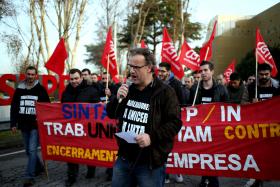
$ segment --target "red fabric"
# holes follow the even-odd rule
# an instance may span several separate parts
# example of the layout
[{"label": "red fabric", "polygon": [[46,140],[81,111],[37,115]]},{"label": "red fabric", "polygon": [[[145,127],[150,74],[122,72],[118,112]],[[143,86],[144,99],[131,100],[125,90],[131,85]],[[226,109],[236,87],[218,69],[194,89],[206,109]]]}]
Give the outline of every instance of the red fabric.
[{"label": "red fabric", "polygon": [[235,70],[236,59],[233,59],[231,63],[230,65],[229,63],[229,65],[224,72],[224,76],[227,83],[230,81],[230,76]]},{"label": "red fabric", "polygon": [[116,84],[120,82],[117,76],[114,76],[112,79],[115,84],[116,82]]},{"label": "red fabric", "polygon": [[[114,50],[114,44],[112,38],[112,29],[113,28],[109,27],[109,30],[107,34],[106,42],[104,47],[104,51],[102,57],[102,61],[101,63],[106,70],[107,70],[107,63],[109,63],[109,71],[108,71],[114,81],[115,79],[116,81],[117,77],[114,77],[118,75],[118,68],[116,60],[116,58]],[[109,57],[109,62],[108,59],[108,55]]]},{"label": "red fabric", "polygon": [[177,53],[172,43],[172,41],[168,34],[167,30],[164,26],[163,35],[162,46],[161,57],[162,57],[161,61],[169,63],[171,66],[171,70],[177,78],[181,79],[184,75],[184,71],[182,66],[179,61],[179,56],[178,58]]},{"label": "red fabric", "polygon": [[158,76],[158,72],[159,68],[156,66],[154,66],[154,72],[156,76]]},{"label": "red fabric", "polygon": [[141,41],[141,48],[148,48],[148,47],[145,42],[143,38]]},{"label": "red fabric", "polygon": [[45,65],[46,68],[54,72],[59,75],[62,75],[64,73],[65,65],[65,60],[66,60],[68,56],[66,48],[64,42],[64,38],[61,38],[53,53],[50,58]]},{"label": "red fabric", "polygon": [[[167,172],[204,176],[219,176],[232,177],[251,178],[267,180],[280,180],[279,170],[280,164],[279,159],[280,151],[279,147],[280,139],[280,115],[278,114],[280,109],[280,96],[271,99],[253,104],[241,105],[222,103],[215,103],[204,105],[199,105],[192,107],[182,108],[181,117],[183,125],[180,131],[176,137],[174,147],[167,160]],[[114,135],[116,131],[116,120],[109,119],[106,115],[106,108],[104,104],[80,103],[65,103],[61,104],[53,103],[37,103],[36,107],[38,124],[42,154],[44,160],[57,160],[65,162],[71,162],[99,166],[111,167],[116,158],[117,150],[118,149]]]},{"label": "red fabric", "polygon": [[217,19],[214,24],[214,25],[211,35],[209,39],[202,47],[200,51],[200,60],[203,61],[203,60],[210,61],[210,60],[212,57],[212,43],[215,37],[216,31]]},{"label": "red fabric", "polygon": [[256,32],[256,51],[257,59],[258,63],[263,64],[261,63],[266,63],[270,65],[272,69],[271,75],[274,77],[277,75],[278,71],[276,65],[270,52],[266,44],[263,39],[262,34],[261,36],[260,31],[257,27]]},{"label": "red fabric", "polygon": [[186,41],[185,41],[182,46],[181,49],[180,57],[179,61],[183,64],[190,69],[194,71],[196,71],[200,69],[200,56],[188,45]]}]

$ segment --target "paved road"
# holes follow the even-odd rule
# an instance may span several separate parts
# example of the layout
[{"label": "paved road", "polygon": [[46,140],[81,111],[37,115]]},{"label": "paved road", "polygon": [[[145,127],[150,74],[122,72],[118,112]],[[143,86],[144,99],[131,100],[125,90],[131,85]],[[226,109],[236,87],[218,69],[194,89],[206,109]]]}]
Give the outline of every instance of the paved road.
[{"label": "paved road", "polygon": [[[4,157],[0,155],[0,186],[3,187],[22,186],[22,175],[24,171],[26,163],[26,157],[23,152],[15,155],[4,156]],[[64,186],[64,181],[66,178],[66,164],[61,162],[53,161],[48,161],[48,168],[49,180],[44,173],[36,178],[36,184],[33,186],[44,186],[57,187]],[[111,186],[111,183],[106,181],[105,168],[98,168],[96,172],[96,177],[93,179],[85,179],[86,170],[86,166],[81,166],[77,183],[73,186],[80,187],[88,186],[99,187],[107,187]],[[172,174],[171,179],[171,183],[166,185],[166,187],[195,187],[198,185],[200,178],[199,176],[184,176],[184,182],[180,184],[175,183],[174,177]],[[247,180],[247,179],[221,178],[220,179],[221,187],[243,187]],[[264,187],[280,187],[280,181],[277,182],[273,181],[267,181],[264,183]]]}]

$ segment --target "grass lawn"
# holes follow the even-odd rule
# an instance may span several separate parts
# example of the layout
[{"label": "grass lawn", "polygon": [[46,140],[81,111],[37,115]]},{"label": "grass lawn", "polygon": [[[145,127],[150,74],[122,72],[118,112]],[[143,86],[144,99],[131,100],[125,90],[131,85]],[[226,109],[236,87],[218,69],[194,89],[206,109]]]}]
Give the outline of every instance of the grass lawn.
[{"label": "grass lawn", "polygon": [[0,131],[0,149],[4,149],[14,147],[18,147],[23,145],[23,143],[22,136],[20,131],[16,131],[18,132],[15,134],[11,134],[13,133],[9,130],[5,131]]}]

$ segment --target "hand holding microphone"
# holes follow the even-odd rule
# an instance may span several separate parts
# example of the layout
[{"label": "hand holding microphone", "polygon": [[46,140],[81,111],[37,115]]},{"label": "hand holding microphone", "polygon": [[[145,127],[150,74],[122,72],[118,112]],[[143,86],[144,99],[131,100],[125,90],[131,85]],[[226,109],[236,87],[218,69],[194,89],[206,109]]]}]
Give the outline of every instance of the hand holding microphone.
[{"label": "hand holding microphone", "polygon": [[129,86],[133,83],[127,80],[126,84],[122,84],[120,88],[118,89],[117,96],[118,102],[121,103],[123,99],[127,96],[129,88]]},{"label": "hand holding microphone", "polygon": [[120,88],[118,89],[117,96],[118,102],[121,103],[123,99],[127,96],[128,92],[128,85],[126,84],[122,84]]}]

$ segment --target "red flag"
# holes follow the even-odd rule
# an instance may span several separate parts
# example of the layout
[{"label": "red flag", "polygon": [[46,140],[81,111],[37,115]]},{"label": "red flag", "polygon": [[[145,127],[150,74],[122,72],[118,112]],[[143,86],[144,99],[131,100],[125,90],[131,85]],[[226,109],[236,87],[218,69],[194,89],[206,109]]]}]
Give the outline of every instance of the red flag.
[{"label": "red flag", "polygon": [[217,20],[216,20],[214,24],[214,25],[211,35],[209,39],[202,47],[200,51],[200,60],[202,61],[204,60],[209,61],[211,59],[212,55],[212,43],[215,37],[216,30]]},{"label": "red flag", "polygon": [[182,44],[180,56],[179,62],[183,64],[189,68],[190,69],[194,71],[195,71],[199,70],[200,66],[200,56],[188,45],[186,41]]},{"label": "red flag", "polygon": [[236,59],[233,59],[231,63],[230,65],[229,63],[229,65],[224,72],[224,76],[227,83],[230,81],[230,76],[235,70]]},{"label": "red flag", "polygon": [[[117,79],[116,75],[118,75],[118,70],[117,65],[116,58],[114,50],[114,44],[112,38],[112,30],[110,26],[107,35],[106,42],[105,44],[103,53],[102,58],[102,62],[101,62],[104,68],[107,69],[107,63],[109,63],[109,70],[108,72],[111,76],[114,81]],[[107,60],[109,59],[109,61]],[[108,57],[109,55],[109,58]]]},{"label": "red flag", "polygon": [[148,47],[145,42],[143,38],[141,41],[141,48],[148,48]]},{"label": "red flag", "polygon": [[59,75],[62,75],[64,71],[65,65],[65,60],[66,60],[68,56],[64,42],[64,38],[61,38],[55,49],[53,53],[45,65],[46,68],[54,72]]},{"label": "red flag", "polygon": [[184,71],[181,64],[180,65],[179,58],[173,45],[172,46],[172,41],[168,34],[167,29],[164,27],[163,35],[162,48],[161,54],[162,58],[162,62],[166,62],[170,64],[171,66],[171,70],[174,74],[174,75],[180,79],[184,76]]},{"label": "red flag", "polygon": [[276,65],[270,52],[262,37],[258,28],[256,30],[256,55],[258,63],[263,64],[261,63],[266,63],[270,65],[272,69],[271,75],[274,77],[277,75],[278,71]]},{"label": "red flag", "polygon": [[157,77],[158,75],[158,71],[159,69],[156,65],[154,68],[154,72]]}]

